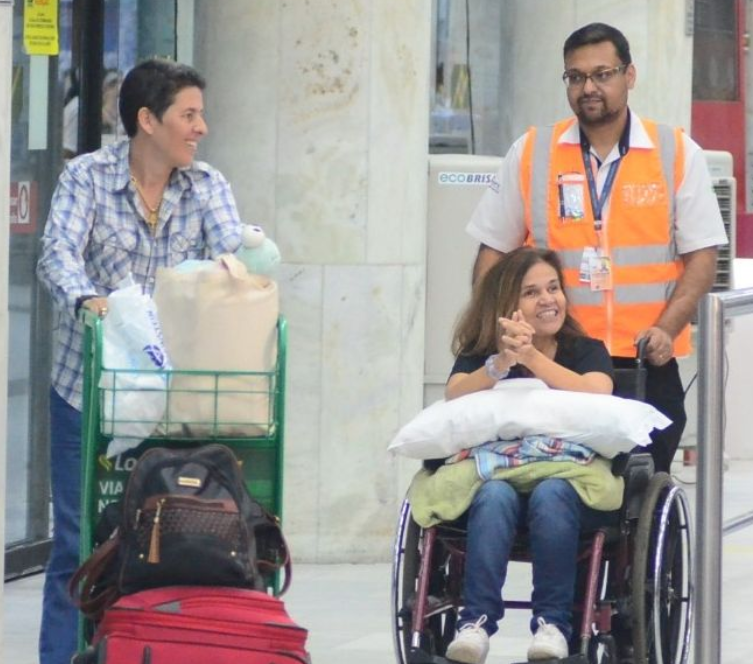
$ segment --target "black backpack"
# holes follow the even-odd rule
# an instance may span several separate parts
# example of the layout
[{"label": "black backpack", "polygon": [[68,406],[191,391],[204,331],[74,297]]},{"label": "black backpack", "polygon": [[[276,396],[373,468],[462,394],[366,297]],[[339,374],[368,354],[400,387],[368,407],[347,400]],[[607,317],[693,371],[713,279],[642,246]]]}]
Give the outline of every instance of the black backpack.
[{"label": "black backpack", "polygon": [[235,455],[224,445],[211,444],[187,449],[151,448],[141,456],[131,472],[122,501],[109,506],[95,532],[95,539],[104,540],[71,579],[70,591],[74,601],[86,616],[97,622],[104,610],[120,596],[149,588],[173,585],[207,585],[262,589],[271,584],[275,570],[285,567],[284,593],[290,581],[290,560],[278,519],[263,508],[248,492]]}]

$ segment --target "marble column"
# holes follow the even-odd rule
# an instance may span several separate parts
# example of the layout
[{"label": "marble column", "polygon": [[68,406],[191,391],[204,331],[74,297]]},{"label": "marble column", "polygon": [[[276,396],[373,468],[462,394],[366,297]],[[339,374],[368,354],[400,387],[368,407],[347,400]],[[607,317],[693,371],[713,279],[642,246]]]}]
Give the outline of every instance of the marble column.
[{"label": "marble column", "polygon": [[284,260],[278,275],[282,310],[289,323],[284,522],[296,559],[321,562],[388,561],[398,507],[416,465],[388,457],[385,448],[399,426],[422,408],[427,154],[431,15],[431,0],[287,0],[222,0],[196,0],[194,63],[208,78],[206,102],[210,131],[201,156],[221,169],[232,183],[243,219],[262,225],[279,246]]}]

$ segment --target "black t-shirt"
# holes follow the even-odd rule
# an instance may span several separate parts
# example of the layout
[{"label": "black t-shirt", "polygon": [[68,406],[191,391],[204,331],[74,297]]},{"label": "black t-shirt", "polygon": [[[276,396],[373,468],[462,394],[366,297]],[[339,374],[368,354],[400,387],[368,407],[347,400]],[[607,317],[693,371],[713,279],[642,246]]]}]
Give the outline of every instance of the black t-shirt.
[{"label": "black t-shirt", "polygon": [[[613,378],[613,366],[611,358],[603,342],[589,337],[569,337],[559,341],[554,361],[564,367],[582,375],[591,372],[602,372]],[[470,373],[484,366],[487,355],[459,355],[456,359],[450,375],[457,373]],[[518,378],[525,374],[520,366],[512,366],[508,378]]]}]

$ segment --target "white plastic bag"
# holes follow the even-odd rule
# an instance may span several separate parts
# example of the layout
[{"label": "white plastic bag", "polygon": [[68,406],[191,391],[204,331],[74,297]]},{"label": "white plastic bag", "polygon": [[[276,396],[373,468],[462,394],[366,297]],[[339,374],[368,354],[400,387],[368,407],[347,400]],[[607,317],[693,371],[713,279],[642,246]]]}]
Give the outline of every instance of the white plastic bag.
[{"label": "white plastic bag", "polygon": [[152,298],[142,292],[142,287],[131,281],[108,296],[108,314],[103,320],[103,368],[99,385],[102,402],[102,433],[114,437],[107,450],[107,456],[114,456],[134,447],[151,435],[163,418],[167,402],[167,371],[171,368],[163,342],[156,306]]}]

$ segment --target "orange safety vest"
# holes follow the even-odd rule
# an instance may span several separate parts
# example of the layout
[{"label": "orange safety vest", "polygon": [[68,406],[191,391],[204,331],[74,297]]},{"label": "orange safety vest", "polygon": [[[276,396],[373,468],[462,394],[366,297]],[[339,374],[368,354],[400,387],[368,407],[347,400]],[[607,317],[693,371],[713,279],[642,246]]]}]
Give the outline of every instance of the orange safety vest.
[{"label": "orange safety vest", "polygon": [[[666,305],[683,270],[683,264],[675,245],[675,201],[677,190],[684,177],[684,148],[681,130],[643,120],[643,125],[657,149],[631,148],[620,162],[609,199],[609,214],[602,231],[601,245],[596,232],[588,188],[584,185],[584,217],[576,221],[560,219],[558,175],[580,173],[585,181],[585,168],[580,144],[559,144],[558,139],[576,120],[569,119],[548,127],[530,128],[521,158],[521,185],[527,231],[526,245],[556,249],[562,261],[570,310],[589,335],[604,341],[611,355],[619,357],[634,357],[636,333],[655,324]],[[611,259],[613,289],[592,292],[590,284],[578,281],[584,247],[601,247]],[[690,329],[688,325],[674,341],[674,354],[680,356],[690,354]]]}]

